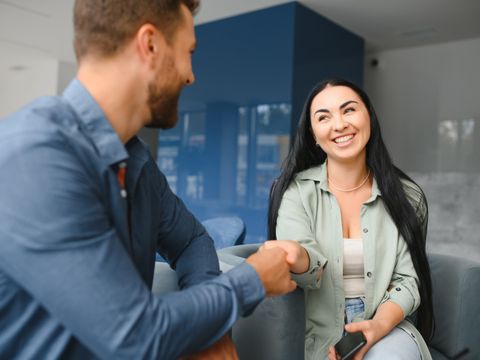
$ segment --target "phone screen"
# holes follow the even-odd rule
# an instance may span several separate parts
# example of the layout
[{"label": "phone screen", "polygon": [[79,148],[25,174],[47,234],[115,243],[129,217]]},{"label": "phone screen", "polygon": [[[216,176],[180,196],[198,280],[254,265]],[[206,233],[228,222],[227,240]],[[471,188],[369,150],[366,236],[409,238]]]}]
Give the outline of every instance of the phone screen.
[{"label": "phone screen", "polygon": [[337,353],[341,358],[342,360],[346,360],[351,359],[356,352],[363,346],[366,344],[366,340],[362,332],[356,332],[354,333],[349,333],[345,336],[335,345],[335,349]]}]

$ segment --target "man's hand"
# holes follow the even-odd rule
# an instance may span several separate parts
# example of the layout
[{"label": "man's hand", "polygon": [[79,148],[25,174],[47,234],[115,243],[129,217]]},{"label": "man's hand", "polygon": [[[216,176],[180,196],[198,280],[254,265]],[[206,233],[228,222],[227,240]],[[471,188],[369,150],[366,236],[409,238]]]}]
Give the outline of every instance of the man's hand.
[{"label": "man's hand", "polygon": [[275,247],[279,247],[283,249],[287,254],[286,260],[290,265],[291,271],[294,273],[299,274],[303,273],[307,271],[310,265],[310,260],[308,254],[304,248],[296,241],[292,240],[274,240],[272,241],[267,241],[262,245],[260,250],[266,249],[270,249]]},{"label": "man's hand", "polygon": [[218,341],[210,347],[200,352],[187,357],[180,359],[183,360],[239,360],[235,345],[228,334],[226,334]]},{"label": "man's hand", "polygon": [[252,266],[257,272],[264,286],[267,296],[273,296],[282,295],[291,292],[296,288],[296,283],[291,280],[290,267],[286,259],[287,253],[282,249],[278,247],[270,249],[264,249],[252,255],[246,259],[246,262]]}]

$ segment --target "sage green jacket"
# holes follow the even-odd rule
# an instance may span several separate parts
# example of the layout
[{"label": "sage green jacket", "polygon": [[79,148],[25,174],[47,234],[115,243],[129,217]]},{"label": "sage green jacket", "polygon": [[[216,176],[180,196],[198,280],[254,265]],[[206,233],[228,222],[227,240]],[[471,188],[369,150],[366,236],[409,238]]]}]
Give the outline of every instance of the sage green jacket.
[{"label": "sage green jacket", "polygon": [[[290,239],[298,241],[307,251],[310,258],[310,267],[306,273],[292,276],[304,290],[306,311],[305,359],[322,360],[327,356],[328,346],[335,344],[341,338],[344,327],[344,317],[345,297],[343,287],[343,242],[342,223],[340,209],[334,195],[329,191],[325,164],[298,173],[283,196],[278,216],[276,231],[277,239]],[[418,279],[406,244],[386,209],[374,178],[371,197],[361,206],[361,224],[364,254],[365,296],[365,312],[354,319],[356,321],[372,318],[379,305],[386,301],[392,301],[400,306],[406,316],[410,315],[418,308],[420,300],[417,283]],[[418,194],[413,183],[403,182],[404,190],[422,222],[426,225],[426,207],[422,198]],[[423,359],[431,359],[428,349],[418,330],[407,320],[403,320],[398,326],[411,335],[418,345]]]}]

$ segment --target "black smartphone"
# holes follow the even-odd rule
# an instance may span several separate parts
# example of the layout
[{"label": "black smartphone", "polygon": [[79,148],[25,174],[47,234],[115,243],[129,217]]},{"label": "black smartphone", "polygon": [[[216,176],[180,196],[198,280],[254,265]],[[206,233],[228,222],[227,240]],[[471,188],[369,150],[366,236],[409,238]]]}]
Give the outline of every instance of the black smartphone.
[{"label": "black smartphone", "polygon": [[340,340],[335,346],[336,353],[340,356],[342,360],[346,360],[351,359],[356,352],[363,346],[366,344],[366,340],[362,332],[356,332],[352,333],[349,333]]}]

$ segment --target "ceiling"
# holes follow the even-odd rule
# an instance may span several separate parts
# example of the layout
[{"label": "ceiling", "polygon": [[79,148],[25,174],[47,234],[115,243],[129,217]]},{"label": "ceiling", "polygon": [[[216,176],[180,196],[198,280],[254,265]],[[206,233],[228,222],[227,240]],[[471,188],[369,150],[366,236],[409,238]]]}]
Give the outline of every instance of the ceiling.
[{"label": "ceiling", "polygon": [[[303,0],[299,2],[364,38],[369,52],[395,48],[417,46],[480,37],[480,0]],[[21,59],[36,57],[54,58],[74,63],[74,56],[72,48],[72,9],[74,0],[0,0],[0,66],[13,68],[22,66]],[[283,0],[202,0],[201,8],[195,20],[199,24],[288,2]]]}]

